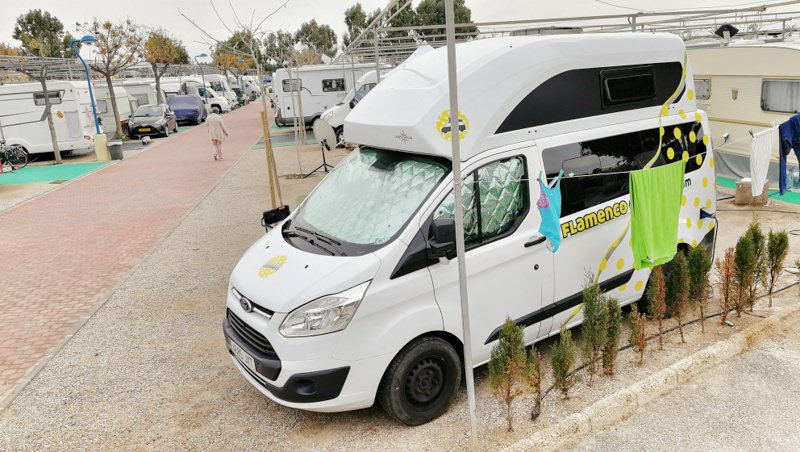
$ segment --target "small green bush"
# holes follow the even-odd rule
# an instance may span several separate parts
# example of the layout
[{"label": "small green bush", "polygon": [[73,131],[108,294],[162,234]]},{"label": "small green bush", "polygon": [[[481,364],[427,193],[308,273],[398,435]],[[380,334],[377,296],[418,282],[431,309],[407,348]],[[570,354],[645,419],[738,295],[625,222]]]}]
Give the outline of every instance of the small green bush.
[{"label": "small green bush", "polygon": [[699,308],[699,314],[701,325],[701,331],[704,332],[705,304],[709,286],[709,272],[712,266],[711,258],[703,246],[699,246],[690,250],[688,257],[689,285],[689,295],[691,303],[695,306]]},{"label": "small green bush", "polygon": [[553,386],[562,392],[562,399],[569,399],[569,391],[578,380],[577,375],[571,374],[577,359],[577,348],[571,337],[571,332],[562,324],[558,341],[551,346],[551,366],[554,382]]},{"label": "small green bush", "polygon": [[591,386],[594,374],[597,372],[597,366],[606,338],[607,323],[604,298],[601,289],[594,279],[591,275],[587,278],[582,295],[583,305],[582,309],[584,316],[582,327],[582,344],[584,359],[590,376],[588,385]]},{"label": "small green bush", "polygon": [[734,307],[737,313],[737,317],[741,317],[741,313],[745,310],[746,307],[752,305],[750,298],[750,287],[754,280],[756,263],[757,258],[753,239],[750,237],[750,233],[747,232],[739,238],[735,247],[734,256],[734,272],[733,276],[734,288]]},{"label": "small green bush", "polygon": [[615,364],[617,356],[622,326],[622,311],[618,301],[613,298],[609,298],[605,301],[606,307],[607,319],[606,340],[602,350],[602,362],[604,373],[609,376],[613,376],[615,372]]},{"label": "small green bush", "polygon": [[735,303],[736,296],[735,281],[734,248],[730,247],[725,250],[723,258],[716,260],[716,267],[720,290],[720,307],[722,311],[720,318],[720,322],[723,326],[727,320],[728,314]]},{"label": "small green bush", "polygon": [[783,264],[788,253],[789,243],[788,234],[784,231],[773,232],[769,230],[766,249],[766,258],[767,276],[765,279],[765,287],[769,296],[769,306],[772,307],[772,295],[774,290],[775,284],[781,273],[783,268]]},{"label": "small green bush", "polygon": [[682,252],[678,252],[674,257],[666,278],[666,304],[668,309],[677,322],[679,329],[682,343],[686,343],[682,327],[683,321],[683,317],[686,311],[686,306],[688,302],[689,288],[689,279],[687,259]]},{"label": "small green bush", "polygon": [[490,387],[493,393],[506,408],[506,418],[509,433],[513,431],[513,415],[512,406],[514,399],[523,394],[528,390],[529,371],[528,358],[524,345],[523,328],[508,318],[500,331],[498,344],[493,347],[488,365]]},{"label": "small green bush", "polygon": [[631,330],[628,341],[634,350],[638,355],[637,365],[642,365],[644,353],[647,345],[646,336],[646,316],[639,312],[636,304],[632,304],[632,309],[630,313]]},{"label": "small green bush", "polygon": [[534,406],[531,412],[531,420],[534,421],[541,415],[542,389],[542,356],[533,346],[528,355],[528,382],[533,392],[534,400]]},{"label": "small green bush", "polygon": [[760,222],[758,220],[757,216],[754,216],[745,234],[748,236],[753,243],[753,248],[755,259],[753,266],[753,273],[752,278],[749,284],[747,298],[749,311],[753,312],[753,306],[757,297],[757,289],[759,284],[766,285],[766,279],[768,275],[767,248],[767,239],[761,228]]}]

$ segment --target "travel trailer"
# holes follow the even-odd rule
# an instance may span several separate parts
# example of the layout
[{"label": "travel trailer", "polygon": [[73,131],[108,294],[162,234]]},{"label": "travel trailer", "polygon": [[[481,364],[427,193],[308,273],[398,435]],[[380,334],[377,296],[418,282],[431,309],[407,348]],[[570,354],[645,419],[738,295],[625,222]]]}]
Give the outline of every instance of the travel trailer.
[{"label": "travel trailer", "polygon": [[[277,70],[273,79],[273,88],[275,92],[276,116],[276,124],[280,126],[293,125],[296,116],[299,123],[299,113],[295,113],[294,109],[302,109],[305,124],[309,125],[326,110],[340,102],[355,79],[359,78],[365,73],[376,68],[374,64],[360,63],[353,65],[311,65],[292,69],[290,78],[288,69],[282,68]],[[301,93],[292,100],[292,85],[295,93]]]},{"label": "travel trailer", "polygon": [[223,96],[228,102],[231,107],[234,107],[238,105],[238,99],[231,87],[226,76],[219,74],[209,74],[205,76],[206,83],[218,94]]},{"label": "travel trailer", "polygon": [[[114,126],[115,118],[112,105],[112,100],[107,85],[99,85],[95,87],[94,94],[96,103],[97,113],[101,120],[104,129],[109,139],[113,139],[116,132],[116,127]],[[126,133],[127,125],[129,119],[136,106],[131,104],[131,100],[128,95],[126,89],[122,87],[114,86],[113,90],[118,111],[120,124],[124,133]]]},{"label": "travel trailer", "polygon": [[344,127],[345,118],[355,106],[372,89],[381,81],[400,68],[404,67],[410,61],[433,50],[430,45],[422,45],[415,50],[410,56],[395,68],[380,71],[380,81],[378,75],[375,70],[370,71],[361,76],[356,82],[355,86],[349,90],[341,102],[325,111],[321,116],[333,129],[336,135],[337,145],[343,146],[345,144]]},{"label": "travel trailer", "polygon": [[[476,366],[486,363],[507,317],[522,325],[527,344],[558,334],[560,326],[572,327],[582,322],[581,297],[586,274],[593,273],[602,289],[624,306],[641,298],[651,271],[634,268],[629,224],[631,219],[627,172],[684,160],[686,166],[675,251],[701,246],[713,251],[716,234],[714,168],[707,115],[696,108],[691,66],[685,64],[683,40],[672,34],[608,34],[482,39],[456,45],[462,174],[465,232],[471,347]],[[247,381],[272,400],[289,407],[324,412],[360,409],[378,402],[391,417],[415,426],[443,414],[459,389],[462,376],[462,321],[455,250],[453,185],[447,55],[445,47],[421,56],[376,86],[345,119],[348,140],[360,145],[307,196],[295,211],[249,248],[231,273],[223,327],[232,361]],[[550,230],[560,233],[560,247],[552,253],[539,229],[540,174],[552,180],[562,172],[560,220]],[[513,74],[497,84],[498,74]]]},{"label": "travel trailer", "polygon": [[[769,42],[745,39],[732,41],[727,46],[701,47],[689,47],[688,53],[693,65],[698,107],[707,112],[714,132],[713,139],[718,146],[725,141],[723,136],[727,135],[727,145],[719,151],[717,171],[719,175],[737,179],[750,174],[750,132],[754,133],[784,122],[800,111],[800,40]],[[778,156],[776,148],[768,173],[768,179],[773,186],[778,184]],[[790,171],[796,170],[798,162],[791,152],[787,162]]]},{"label": "travel trailer", "polygon": [[[154,105],[159,104],[154,81],[142,80],[124,80],[122,84],[128,95],[133,108],[144,105]],[[162,88],[162,103],[166,103],[166,93],[164,93]]]},{"label": "travel trailer", "polygon": [[[44,93],[40,83],[32,83],[0,85],[0,119],[7,145],[21,145],[29,154],[53,152],[52,142],[47,121],[43,115],[45,107]],[[74,151],[87,150],[93,148],[93,137],[96,132],[89,91],[85,81],[58,81],[52,80],[47,82],[47,94],[52,106],[51,113],[60,151]]]}]

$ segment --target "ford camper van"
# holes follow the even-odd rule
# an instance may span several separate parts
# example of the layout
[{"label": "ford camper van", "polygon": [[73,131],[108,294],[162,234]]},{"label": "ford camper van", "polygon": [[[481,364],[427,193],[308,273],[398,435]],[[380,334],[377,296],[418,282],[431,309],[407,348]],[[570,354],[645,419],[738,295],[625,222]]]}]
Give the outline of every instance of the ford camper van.
[{"label": "ford camper van", "polygon": [[[601,289],[624,305],[640,300],[649,277],[650,269],[634,269],[631,244],[628,172],[683,160],[686,168],[675,251],[703,245],[712,251],[716,235],[714,165],[706,114],[696,108],[692,73],[682,40],[675,35],[642,33],[521,37],[473,40],[456,46],[460,112],[449,112],[447,56],[444,47],[421,56],[376,86],[346,117],[347,138],[360,147],[345,158],[287,218],[251,246],[231,272],[223,326],[232,362],[248,382],[276,403],[304,410],[330,412],[359,409],[379,403],[390,416],[413,426],[441,416],[458,392],[462,379],[462,321],[453,229],[455,199],[463,201],[471,345],[475,366],[486,363],[507,317],[523,327],[526,344],[558,334],[560,326],[572,327],[582,323],[581,295],[586,273],[595,274]],[[539,231],[539,177],[555,178],[561,171],[560,247],[552,253]],[[452,134],[460,134],[462,174],[452,175]],[[458,199],[452,191],[454,176],[464,180]],[[458,116],[458,131],[450,128],[450,114]]]}]

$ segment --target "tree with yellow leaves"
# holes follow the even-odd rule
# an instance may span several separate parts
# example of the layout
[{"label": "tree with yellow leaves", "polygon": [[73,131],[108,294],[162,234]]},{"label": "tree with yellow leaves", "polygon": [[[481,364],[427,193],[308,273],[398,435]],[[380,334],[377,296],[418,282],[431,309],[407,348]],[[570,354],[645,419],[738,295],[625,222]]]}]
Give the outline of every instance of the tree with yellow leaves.
[{"label": "tree with yellow leaves", "polygon": [[148,33],[147,37],[142,46],[141,56],[146,62],[150,63],[155,79],[157,98],[157,102],[160,104],[166,101],[163,97],[160,85],[160,79],[170,64],[189,64],[189,59],[187,51],[181,41],[170,36],[166,30],[162,29],[153,29]]}]

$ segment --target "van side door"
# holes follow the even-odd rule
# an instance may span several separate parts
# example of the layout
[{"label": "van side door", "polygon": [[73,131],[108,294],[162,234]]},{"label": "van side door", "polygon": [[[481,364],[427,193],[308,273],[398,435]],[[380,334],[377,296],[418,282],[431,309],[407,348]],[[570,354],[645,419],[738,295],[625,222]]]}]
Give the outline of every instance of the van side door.
[{"label": "van side door", "polygon": [[[465,208],[465,235],[470,325],[474,363],[479,364],[487,361],[505,320],[511,318],[525,327],[525,341],[530,344],[540,336],[540,318],[537,313],[553,301],[553,255],[546,249],[544,238],[538,234],[540,219],[535,202],[539,195],[539,186],[531,181],[531,176],[540,173],[540,165],[535,146],[527,145],[492,155],[466,167],[463,173],[462,195]],[[435,263],[429,267],[437,302],[442,312],[445,329],[463,337],[459,291],[458,266],[454,260],[447,263]],[[431,214],[433,219],[454,218],[454,197],[451,191],[444,195]]]}]

